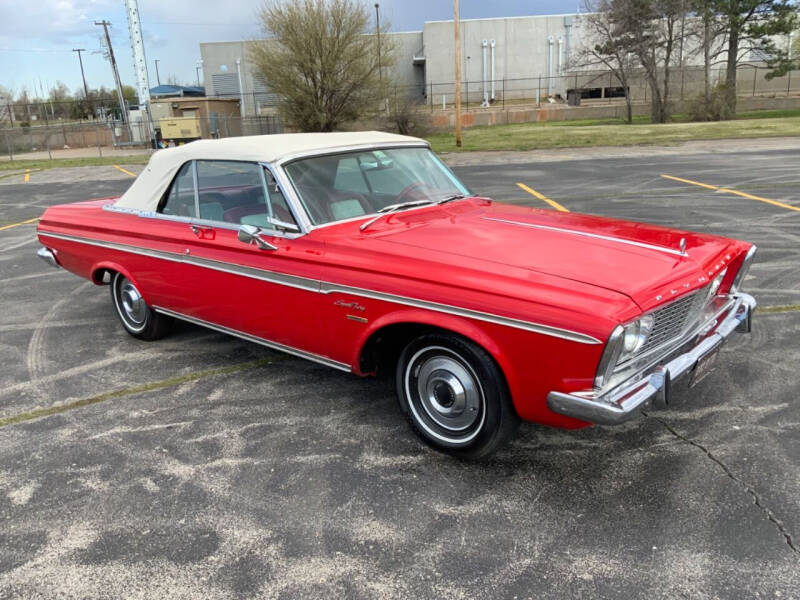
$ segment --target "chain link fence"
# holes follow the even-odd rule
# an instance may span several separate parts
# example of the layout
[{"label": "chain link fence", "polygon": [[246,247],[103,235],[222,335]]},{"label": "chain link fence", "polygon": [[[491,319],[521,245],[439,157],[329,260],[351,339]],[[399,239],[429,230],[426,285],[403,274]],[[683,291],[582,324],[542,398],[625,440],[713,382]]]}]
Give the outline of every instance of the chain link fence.
[{"label": "chain link fence", "polygon": [[[612,72],[604,71],[571,71],[558,75],[511,79],[464,80],[461,84],[461,107],[468,110],[492,106],[506,107],[511,106],[529,107],[558,102],[578,101],[596,104],[623,102],[625,90]],[[739,67],[737,75],[737,95],[741,97],[773,97],[800,96],[800,70],[791,71],[782,76],[769,79],[765,77],[770,70],[764,66],[746,64]],[[455,82],[431,82],[414,86],[398,86],[392,91],[396,98],[410,99],[417,104],[427,106],[431,111],[452,109],[455,102]],[[674,101],[687,101],[702,96],[705,88],[704,67],[672,67],[670,74],[669,97]],[[653,94],[642,70],[633,70],[630,74],[628,84],[630,95],[634,102],[648,102]],[[726,69],[718,68],[710,72],[710,83],[713,87],[725,82]]]},{"label": "chain link fence", "polygon": [[[209,100],[235,97],[244,103],[245,113],[272,113],[244,117],[211,113],[206,117],[179,117],[151,121],[141,113],[127,124],[121,120],[119,111],[106,106],[102,118],[83,120],[72,118],[82,110],[81,102],[42,102],[23,104],[0,104],[0,159],[14,159],[19,155],[35,153],[37,158],[55,158],[82,148],[82,156],[103,154],[135,147],[150,148],[180,144],[199,138],[218,138],[284,132],[284,125],[273,109],[278,98],[273,94],[249,93],[208,96]],[[465,80],[461,85],[462,107],[466,110],[485,108],[531,108],[554,103],[596,105],[623,103],[624,90],[612,72],[605,71],[572,71],[554,76],[479,81]],[[744,64],[738,68],[737,95],[741,97],[775,97],[800,96],[800,70],[791,71],[780,77],[767,79],[768,68],[762,65]],[[396,106],[407,104],[418,110],[452,110],[455,99],[455,82],[430,82],[412,86],[396,86],[392,91]],[[690,101],[704,94],[705,76],[703,67],[672,67],[669,92],[672,101]],[[633,102],[645,103],[650,100],[651,91],[641,70],[630,72],[629,90]],[[725,81],[725,69],[718,68],[711,71],[710,83],[715,86]],[[172,123],[170,131],[162,131],[165,120]]]},{"label": "chain link fence", "polygon": [[[69,122],[51,120],[45,124],[27,125],[10,127],[8,121],[0,131],[0,159],[13,160],[17,158],[54,158],[66,156],[101,156],[131,148],[150,148],[171,146],[202,138],[219,138],[280,133],[284,130],[281,120],[275,115],[246,117],[227,115],[212,115],[208,118],[184,117],[154,121],[140,118],[126,123],[121,120]],[[170,124],[171,130],[162,132],[162,125]]]}]

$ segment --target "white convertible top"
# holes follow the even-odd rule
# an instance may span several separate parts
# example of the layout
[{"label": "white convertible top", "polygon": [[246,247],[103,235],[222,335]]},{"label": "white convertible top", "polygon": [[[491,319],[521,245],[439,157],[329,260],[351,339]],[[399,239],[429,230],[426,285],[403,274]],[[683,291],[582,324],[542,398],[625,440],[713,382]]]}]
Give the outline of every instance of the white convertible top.
[{"label": "white convertible top", "polygon": [[147,211],[155,211],[161,198],[177,172],[184,163],[191,160],[232,160],[275,163],[291,155],[318,154],[356,146],[427,143],[418,138],[376,131],[359,132],[303,133],[235,137],[213,140],[198,140],[178,147],[159,150],[153,154],[144,170],[116,203],[116,207]]}]

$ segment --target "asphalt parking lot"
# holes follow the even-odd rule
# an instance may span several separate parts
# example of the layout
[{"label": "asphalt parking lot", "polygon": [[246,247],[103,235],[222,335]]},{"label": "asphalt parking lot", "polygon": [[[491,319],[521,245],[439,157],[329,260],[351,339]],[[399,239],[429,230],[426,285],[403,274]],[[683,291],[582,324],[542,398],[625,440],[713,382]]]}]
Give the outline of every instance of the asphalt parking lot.
[{"label": "asphalt parking lot", "polygon": [[0,598],[694,598],[800,598],[800,215],[800,170],[797,150],[650,156],[644,148],[639,157],[459,166],[454,169],[474,191],[504,201],[593,213],[722,234],[755,242],[760,250],[745,287],[773,312],[757,312],[751,336],[736,336],[724,349],[716,372],[680,398],[681,404],[615,428],[599,427],[571,432],[524,424],[516,441],[485,463],[461,463],[423,447],[401,418],[389,380],[363,380],[194,326],[180,325],[168,339],[148,344],[125,335],[112,310],[108,290],[49,267],[34,255],[38,245],[30,221],[52,204],[120,194],[134,179],[114,167],[46,171],[0,179]]}]

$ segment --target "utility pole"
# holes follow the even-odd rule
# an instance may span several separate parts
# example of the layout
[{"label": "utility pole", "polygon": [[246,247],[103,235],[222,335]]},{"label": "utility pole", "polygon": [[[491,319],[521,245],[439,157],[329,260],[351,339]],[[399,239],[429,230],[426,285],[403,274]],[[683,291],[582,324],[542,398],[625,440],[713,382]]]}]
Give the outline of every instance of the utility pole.
[{"label": "utility pole", "polygon": [[377,43],[378,65],[379,77],[379,81],[382,85],[382,73],[381,56],[380,33],[379,6],[379,2],[374,4],[376,15],[376,25]]},{"label": "utility pole", "polygon": [[114,76],[117,89],[118,100],[122,115],[122,119],[125,125],[128,126],[128,117],[122,90],[122,86],[117,67],[116,61],[114,55],[109,33],[108,28],[111,24],[109,21],[104,20],[100,21],[95,21],[94,24],[98,26],[102,26],[104,30],[106,42],[109,54],[109,59],[112,67],[112,71]]},{"label": "utility pole", "polygon": [[456,139],[456,146],[460,148],[462,144],[461,109],[461,54],[459,30],[459,0],[454,0],[454,33],[455,55],[455,117]]},{"label": "utility pole", "polygon": [[160,61],[160,59],[156,59],[154,60],[157,79],[157,85],[161,86],[160,81],[160,77],[158,68],[158,64]]},{"label": "utility pole", "polygon": [[86,50],[84,49],[72,49],[73,52],[77,52],[79,59],[85,95],[85,99],[86,99],[88,103],[88,89],[85,78],[84,70],[82,62],[81,52]]}]

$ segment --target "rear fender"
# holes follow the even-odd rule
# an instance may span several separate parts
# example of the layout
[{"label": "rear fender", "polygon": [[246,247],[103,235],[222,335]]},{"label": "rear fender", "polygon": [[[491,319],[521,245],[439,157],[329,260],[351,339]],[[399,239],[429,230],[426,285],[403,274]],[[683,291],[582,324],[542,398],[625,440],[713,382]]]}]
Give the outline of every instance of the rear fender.
[{"label": "rear fender", "polygon": [[141,294],[147,304],[150,304],[146,291],[141,287],[137,281],[125,267],[113,261],[101,261],[94,264],[91,271],[91,281],[97,285],[107,285],[103,280],[103,274],[107,271],[119,272],[134,284]]}]

